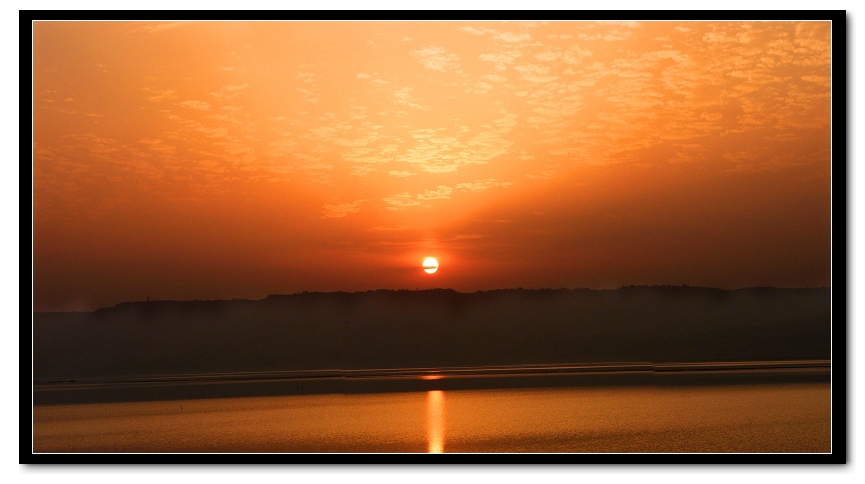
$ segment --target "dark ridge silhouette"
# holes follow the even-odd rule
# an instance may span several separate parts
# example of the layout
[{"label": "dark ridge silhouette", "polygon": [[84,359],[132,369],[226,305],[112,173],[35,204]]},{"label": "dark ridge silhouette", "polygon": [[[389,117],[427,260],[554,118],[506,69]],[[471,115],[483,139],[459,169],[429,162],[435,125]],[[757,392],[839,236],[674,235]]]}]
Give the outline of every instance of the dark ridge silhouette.
[{"label": "dark ridge silhouette", "polygon": [[629,286],[614,290],[566,289],[508,289],[462,293],[447,289],[422,290],[379,290],[363,292],[307,292],[289,295],[271,295],[262,300],[174,301],[128,302],[86,313],[33,313],[34,382],[56,382],[95,379],[121,379],[145,375],[199,374],[224,372],[341,369],[456,367],[506,365],[615,362],[672,362],[830,359],[831,288],[755,288],[732,290],[682,286]]}]

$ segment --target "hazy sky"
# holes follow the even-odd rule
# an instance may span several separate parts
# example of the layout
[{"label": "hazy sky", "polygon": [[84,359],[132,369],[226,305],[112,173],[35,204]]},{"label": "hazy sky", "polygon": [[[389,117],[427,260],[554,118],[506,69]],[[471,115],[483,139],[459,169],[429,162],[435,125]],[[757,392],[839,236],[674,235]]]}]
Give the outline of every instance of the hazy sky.
[{"label": "hazy sky", "polygon": [[[673,23],[554,22],[550,23],[302,22],[85,23],[37,22],[33,32],[34,305],[36,310],[92,309],[128,300],[263,297],[270,293],[444,287],[465,291],[510,287],[616,287],[629,284],[689,284],[729,288],[760,285],[815,286],[830,284],[830,24],[825,22]],[[420,265],[427,255],[439,259],[440,271],[426,275]]]}]

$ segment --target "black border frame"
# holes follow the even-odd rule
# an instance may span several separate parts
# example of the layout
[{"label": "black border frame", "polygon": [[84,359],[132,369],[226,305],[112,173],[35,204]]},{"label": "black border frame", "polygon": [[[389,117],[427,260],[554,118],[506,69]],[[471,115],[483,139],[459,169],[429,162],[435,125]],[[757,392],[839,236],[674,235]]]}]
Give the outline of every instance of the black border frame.
[{"label": "black border frame", "polygon": [[[850,379],[848,354],[852,343],[849,339],[848,298],[849,214],[847,208],[850,185],[848,177],[849,124],[848,49],[848,13],[842,10],[786,10],[720,11],[716,10],[562,11],[493,11],[471,10],[449,11],[379,11],[375,10],[215,11],[175,10],[170,11],[94,10],[19,10],[19,99],[32,99],[32,23],[38,21],[128,20],[132,21],[199,20],[390,20],[395,17],[405,20],[521,20],[679,20],[734,21],[759,20],[823,20],[832,22],[832,182],[832,413],[832,452],[825,454],[445,454],[162,454],[53,454],[32,452],[32,340],[26,340],[24,335],[32,334],[32,270],[29,296],[21,295],[20,308],[31,307],[29,319],[19,310],[20,341],[19,392],[19,464],[416,464],[783,464],[848,464]],[[31,217],[28,227],[32,235],[32,102],[19,108],[20,146],[30,145],[30,181],[26,184],[22,174],[19,184],[31,197]],[[19,165],[27,163],[22,149]],[[22,69],[29,57],[31,69]],[[21,276],[19,287],[24,285],[25,276]],[[33,257],[31,243],[29,257]]]}]

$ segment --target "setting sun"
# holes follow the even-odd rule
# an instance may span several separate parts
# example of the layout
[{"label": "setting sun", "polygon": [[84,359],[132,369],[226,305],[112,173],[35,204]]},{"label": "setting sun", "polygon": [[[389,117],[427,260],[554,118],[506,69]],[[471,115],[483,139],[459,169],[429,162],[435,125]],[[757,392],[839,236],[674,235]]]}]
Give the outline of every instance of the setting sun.
[{"label": "setting sun", "polygon": [[423,262],[424,271],[431,274],[436,272],[438,269],[438,262],[435,258],[426,258]]}]

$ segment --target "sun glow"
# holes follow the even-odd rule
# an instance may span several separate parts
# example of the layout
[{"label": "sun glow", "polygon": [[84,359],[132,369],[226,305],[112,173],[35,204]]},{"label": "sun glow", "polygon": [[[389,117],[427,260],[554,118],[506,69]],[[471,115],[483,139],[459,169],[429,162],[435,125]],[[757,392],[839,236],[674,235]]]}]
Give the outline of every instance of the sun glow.
[{"label": "sun glow", "polygon": [[439,266],[438,261],[434,258],[428,257],[423,262],[423,267],[424,271],[431,274],[437,272]]}]

